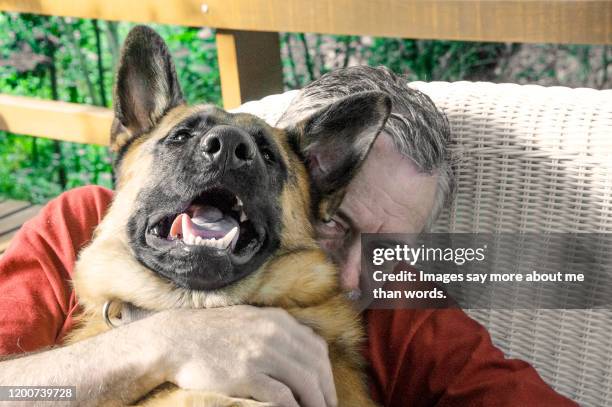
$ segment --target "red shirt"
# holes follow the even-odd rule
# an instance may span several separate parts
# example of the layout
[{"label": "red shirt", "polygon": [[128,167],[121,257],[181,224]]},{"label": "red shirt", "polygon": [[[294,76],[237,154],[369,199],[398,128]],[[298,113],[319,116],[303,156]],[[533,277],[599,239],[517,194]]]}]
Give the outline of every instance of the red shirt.
[{"label": "red shirt", "polygon": [[[533,368],[523,361],[506,359],[500,350],[494,347],[486,330],[459,309],[427,310],[400,309],[396,310],[372,310],[364,312],[368,338],[364,352],[369,362],[369,375],[373,397],[385,406],[573,406],[577,405],[556,393],[544,382]],[[77,253],[91,239],[93,230],[100,221],[112,198],[112,191],[97,186],[90,186],[73,190],[63,194],[46,205],[39,215],[25,224],[0,260],[0,355],[26,352],[61,343],[63,338],[73,325],[73,316],[77,310],[76,300],[70,284]]]}]

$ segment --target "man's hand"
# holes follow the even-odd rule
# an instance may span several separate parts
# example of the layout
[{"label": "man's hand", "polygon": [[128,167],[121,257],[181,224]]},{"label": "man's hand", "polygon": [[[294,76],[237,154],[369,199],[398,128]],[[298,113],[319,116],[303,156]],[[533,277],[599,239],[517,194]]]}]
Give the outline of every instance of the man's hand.
[{"label": "man's hand", "polygon": [[306,407],[336,406],[337,402],[331,367],[326,342],[309,328],[299,323],[284,310],[271,308],[259,308],[248,306],[235,306],[231,307],[202,310],[173,310],[162,312],[150,318],[154,329],[152,333],[166,353],[165,357],[166,379],[182,388],[212,391],[236,397],[251,398],[290,407]]},{"label": "man's hand", "polygon": [[285,311],[278,309],[237,306],[217,309],[164,311],[74,344],[9,360],[0,360],[0,385],[21,386],[75,386],[78,405],[123,405],[133,403],[164,382],[172,382],[182,388],[204,390],[292,407],[311,407],[336,406],[336,395],[326,343],[309,328],[300,324]]},{"label": "man's hand", "polygon": [[168,310],[74,344],[9,360],[0,360],[0,385],[13,386],[76,386],[78,405],[124,405],[136,401],[164,382],[172,382],[182,388],[203,390],[295,407],[300,403],[303,407],[337,406],[336,396],[326,343],[309,328],[300,324],[286,312],[278,309],[237,306],[224,308],[197,310]]}]

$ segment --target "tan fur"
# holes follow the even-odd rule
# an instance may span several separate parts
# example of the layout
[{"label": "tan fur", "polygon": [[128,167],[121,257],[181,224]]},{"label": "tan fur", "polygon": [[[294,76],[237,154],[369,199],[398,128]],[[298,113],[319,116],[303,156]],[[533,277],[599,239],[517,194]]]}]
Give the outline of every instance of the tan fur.
[{"label": "tan fur", "polygon": [[[158,127],[151,133],[133,142],[122,161],[118,189],[114,200],[106,216],[97,228],[93,242],[81,252],[76,268],[74,286],[83,310],[80,316],[80,326],[70,337],[71,343],[107,331],[101,316],[102,305],[108,300],[127,302],[149,310],[159,310],[173,308],[204,308],[243,304],[282,307],[303,323],[311,327],[327,341],[340,405],[344,407],[363,407],[374,406],[368,395],[362,373],[363,362],[359,349],[363,336],[360,317],[340,290],[336,268],[328,260],[315,241],[310,215],[309,180],[304,166],[286,144],[282,131],[272,129],[293,180],[286,183],[281,198],[283,228],[280,250],[257,271],[230,286],[214,292],[198,292],[178,287],[162,279],[135,260],[128,244],[126,224],[140,189],[147,184],[153,143],[178,121],[199,109],[210,109],[202,106],[191,108],[180,106],[166,115]],[[168,386],[142,402],[143,405],[156,406],[266,406],[267,404],[196,391],[187,391]],[[253,117],[244,114],[245,123]]]}]

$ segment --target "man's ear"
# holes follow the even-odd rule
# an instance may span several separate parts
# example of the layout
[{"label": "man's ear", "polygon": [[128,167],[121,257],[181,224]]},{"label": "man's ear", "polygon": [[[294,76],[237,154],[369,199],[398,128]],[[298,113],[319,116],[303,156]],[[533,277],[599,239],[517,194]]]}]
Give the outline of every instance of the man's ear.
[{"label": "man's ear", "polygon": [[327,221],[333,216],[344,196],[346,188],[364,161],[376,138],[384,126],[391,110],[391,98],[383,92],[370,91],[358,93],[341,99],[321,109],[292,127],[288,129],[292,146],[304,160],[309,171],[313,188],[313,202],[321,219]]},{"label": "man's ear", "polygon": [[163,39],[152,29],[146,26],[136,26],[130,31],[125,40],[123,47],[115,82],[114,93],[114,108],[115,118],[111,135],[111,145],[114,151],[120,151],[122,146],[138,135],[149,131],[156,126],[165,113],[184,102],[183,96],[169,51]]}]

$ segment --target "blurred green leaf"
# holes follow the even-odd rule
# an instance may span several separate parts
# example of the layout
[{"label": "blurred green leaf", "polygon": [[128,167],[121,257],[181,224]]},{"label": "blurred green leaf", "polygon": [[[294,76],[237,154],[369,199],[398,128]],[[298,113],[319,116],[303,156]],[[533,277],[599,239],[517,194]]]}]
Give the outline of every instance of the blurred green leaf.
[{"label": "blurred green leaf", "polygon": [[[514,44],[422,40],[310,34],[280,33],[285,88],[298,88],[336,68],[357,64],[384,65],[411,80],[475,80],[506,81],[606,88],[611,86],[612,46],[560,46],[544,44]],[[124,22],[112,22],[0,12],[0,93],[52,99],[50,64],[56,69],[58,99],[75,103],[102,104],[110,105],[112,98],[112,84],[121,42],[133,24]],[[61,142],[57,152],[55,141],[0,132],[0,196],[42,203],[62,192],[59,180],[61,169],[66,171],[66,189],[94,183],[112,187],[112,164],[108,148]],[[153,24],[154,28],[164,37],[172,53],[185,96],[189,103],[221,103],[220,83],[214,30],[207,28],[179,27]]]}]

